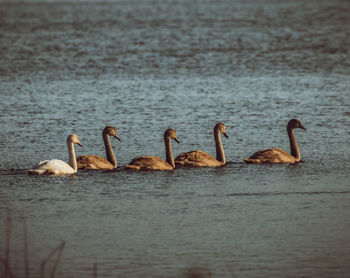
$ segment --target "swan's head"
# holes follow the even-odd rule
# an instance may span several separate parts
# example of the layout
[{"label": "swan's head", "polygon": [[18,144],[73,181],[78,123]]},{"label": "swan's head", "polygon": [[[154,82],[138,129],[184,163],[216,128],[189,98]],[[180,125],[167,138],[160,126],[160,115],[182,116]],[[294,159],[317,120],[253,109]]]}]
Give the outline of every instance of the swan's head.
[{"label": "swan's head", "polygon": [[216,124],[214,128],[214,132],[219,132],[223,134],[226,138],[229,138],[226,132],[226,126],[222,123],[220,122]]},{"label": "swan's head", "polygon": [[121,140],[117,134],[116,128],[112,126],[106,126],[103,131],[103,134],[108,134],[106,135],[112,136],[119,140],[120,142]]},{"label": "swan's head", "polygon": [[291,129],[300,128],[304,130],[306,130],[306,128],[301,124],[300,120],[296,119],[292,119],[288,122],[287,129]]},{"label": "swan's head", "polygon": [[84,146],[80,143],[79,138],[77,135],[73,134],[72,134],[68,136],[67,139],[67,143],[70,143],[77,144],[82,147]]},{"label": "swan's head", "polygon": [[169,138],[174,139],[177,143],[181,143],[180,142],[177,137],[176,132],[174,129],[170,128],[169,128],[165,131],[164,135],[164,139]]}]

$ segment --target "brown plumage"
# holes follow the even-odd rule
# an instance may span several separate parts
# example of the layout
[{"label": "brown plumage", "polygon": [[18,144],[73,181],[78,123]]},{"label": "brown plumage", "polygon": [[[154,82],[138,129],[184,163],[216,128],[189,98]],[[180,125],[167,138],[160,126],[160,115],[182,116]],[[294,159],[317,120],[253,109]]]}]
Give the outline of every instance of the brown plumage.
[{"label": "brown plumage", "polygon": [[129,165],[125,166],[125,170],[139,170],[143,171],[158,170],[172,170],[175,168],[175,164],[173,158],[171,144],[171,139],[174,139],[178,144],[179,142],[178,138],[177,140],[176,131],[170,128],[165,131],[164,136],[164,140],[166,151],[166,161],[158,157],[152,156],[139,156],[135,158],[131,161]]},{"label": "brown plumage", "polygon": [[215,125],[214,130],[214,138],[216,146],[216,158],[209,154],[200,150],[198,150],[187,152],[181,154],[175,158],[175,162],[176,166],[191,167],[213,167],[225,165],[226,160],[220,134],[222,133],[227,139],[229,137],[226,133],[226,128],[224,124],[219,122]]},{"label": "brown plumage", "polygon": [[300,128],[306,130],[306,128],[302,125],[300,121],[296,119],[291,119],[287,125],[287,131],[289,138],[290,144],[291,154],[283,150],[278,148],[274,148],[264,149],[257,152],[252,155],[247,159],[242,159],[247,163],[253,163],[257,164],[262,163],[273,163],[271,164],[280,163],[296,163],[300,162],[301,158],[300,151],[297,144],[294,134],[294,128]]},{"label": "brown plumage", "polygon": [[117,163],[110,141],[109,136],[112,136],[121,141],[117,134],[116,128],[112,126],[106,126],[103,131],[102,134],[106,151],[106,155],[107,159],[100,156],[94,155],[88,155],[78,156],[77,159],[78,169],[91,170],[111,170],[117,168]]}]

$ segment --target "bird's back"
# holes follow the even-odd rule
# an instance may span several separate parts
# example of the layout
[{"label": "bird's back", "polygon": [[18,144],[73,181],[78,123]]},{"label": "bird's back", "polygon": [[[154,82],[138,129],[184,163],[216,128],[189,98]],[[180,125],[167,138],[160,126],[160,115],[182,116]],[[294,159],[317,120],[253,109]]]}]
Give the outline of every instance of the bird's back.
[{"label": "bird's back", "polygon": [[175,164],[178,166],[199,167],[221,166],[222,164],[221,162],[216,159],[211,155],[203,151],[199,150],[195,150],[195,151],[186,152],[181,154],[175,158]]},{"label": "bird's back", "polygon": [[131,161],[129,165],[125,166],[126,171],[127,170],[141,170],[145,171],[152,170],[173,170],[173,168],[169,163],[162,159],[158,157],[152,156],[140,156],[135,158]]},{"label": "bird's back", "polygon": [[85,155],[83,156],[79,156],[77,157],[77,161],[78,169],[95,170],[93,169],[97,170],[102,169],[111,170],[114,168],[112,164],[106,159],[100,156],[94,155]]},{"label": "bird's back", "polygon": [[63,174],[74,174],[75,172],[73,168],[68,164],[65,162],[61,160],[55,159],[51,159],[53,160],[47,160],[40,162],[33,167],[32,169],[28,170],[29,175],[30,174],[36,174],[40,175],[41,174],[56,174],[54,175]]},{"label": "bird's back", "polygon": [[270,149],[266,149],[258,151],[252,155],[247,159],[243,159],[245,162],[250,163],[293,163],[297,162],[295,158],[287,152],[281,149],[277,148],[268,148]]}]

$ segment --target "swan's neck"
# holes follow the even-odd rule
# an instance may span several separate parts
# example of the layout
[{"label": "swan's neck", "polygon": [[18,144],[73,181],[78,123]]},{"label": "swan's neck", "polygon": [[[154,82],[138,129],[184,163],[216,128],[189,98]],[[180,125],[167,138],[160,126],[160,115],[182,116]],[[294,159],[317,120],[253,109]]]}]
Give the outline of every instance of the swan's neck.
[{"label": "swan's neck", "polygon": [[300,161],[301,157],[300,153],[295,137],[294,133],[294,129],[289,129],[287,130],[288,134],[290,143],[291,155],[298,161]]},{"label": "swan's neck", "polygon": [[107,159],[113,166],[115,169],[117,166],[117,162],[111,145],[109,135],[105,134],[103,134],[103,138],[106,151],[106,155]]},{"label": "swan's neck", "polygon": [[164,139],[165,143],[166,153],[166,160],[174,169],[175,167],[175,163],[173,157],[171,143],[171,138],[169,137],[165,137]]},{"label": "swan's neck", "polygon": [[226,162],[224,151],[221,139],[220,132],[218,131],[214,131],[214,136],[216,147],[216,159],[222,163],[225,164]]},{"label": "swan's neck", "polygon": [[67,142],[68,149],[69,153],[69,164],[74,170],[74,172],[77,172],[77,164],[75,152],[74,145],[72,142]]}]

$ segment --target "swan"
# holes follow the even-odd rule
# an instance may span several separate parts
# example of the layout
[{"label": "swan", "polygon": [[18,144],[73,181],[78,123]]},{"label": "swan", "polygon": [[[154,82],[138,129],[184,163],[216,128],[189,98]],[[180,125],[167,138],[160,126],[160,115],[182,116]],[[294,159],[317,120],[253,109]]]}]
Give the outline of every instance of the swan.
[{"label": "swan", "polygon": [[226,133],[226,126],[220,122],[215,125],[214,130],[214,137],[216,148],[216,159],[211,155],[205,152],[198,150],[187,152],[181,154],[175,158],[175,162],[176,166],[202,167],[213,167],[225,165],[226,160],[222,143],[220,133],[221,133],[227,138],[229,137]]},{"label": "swan", "polygon": [[301,123],[298,119],[291,119],[287,125],[287,131],[289,138],[290,144],[291,154],[281,149],[277,148],[273,148],[261,150],[257,152],[252,155],[247,159],[242,159],[247,163],[296,163],[300,162],[301,158],[300,151],[297,144],[294,134],[294,128],[300,128],[306,131],[306,129]]},{"label": "swan", "polygon": [[116,128],[112,126],[106,126],[103,131],[102,134],[103,139],[106,151],[106,155],[107,159],[100,156],[94,155],[85,155],[77,157],[77,163],[78,169],[91,170],[111,170],[117,168],[117,162],[111,145],[109,136],[112,136],[121,141],[117,134]]},{"label": "swan", "polygon": [[77,145],[84,146],[80,142],[78,136],[74,134],[72,134],[67,137],[67,143],[69,154],[69,164],[61,160],[55,159],[42,161],[35,165],[33,169],[27,170],[28,174],[37,175],[46,174],[50,175],[73,174],[77,173],[77,165],[74,147],[74,144],[79,144]]},{"label": "swan", "polygon": [[169,128],[164,132],[164,138],[166,153],[166,161],[158,157],[152,156],[140,156],[135,158],[131,161],[129,165],[125,166],[125,170],[141,170],[145,171],[152,170],[173,170],[175,167],[175,165],[172,153],[171,143],[171,139],[174,139],[177,143],[181,142],[177,139],[176,130]]}]

